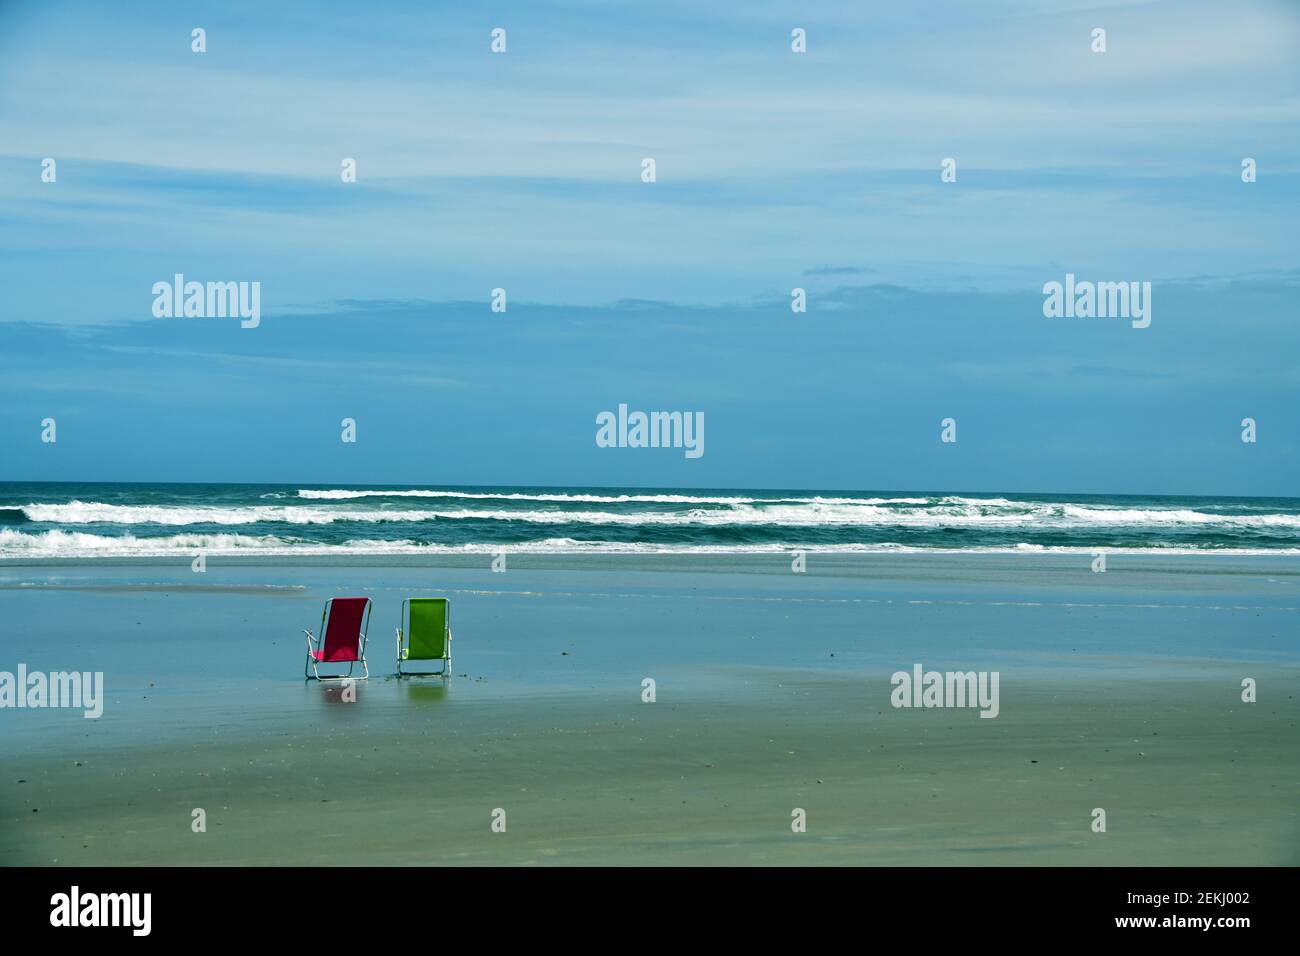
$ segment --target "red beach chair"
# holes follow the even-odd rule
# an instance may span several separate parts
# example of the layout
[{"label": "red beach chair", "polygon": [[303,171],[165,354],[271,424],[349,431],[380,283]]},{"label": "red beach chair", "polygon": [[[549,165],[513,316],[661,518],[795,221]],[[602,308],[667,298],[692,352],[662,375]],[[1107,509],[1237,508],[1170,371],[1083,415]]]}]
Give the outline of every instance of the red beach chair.
[{"label": "red beach chair", "polygon": [[[332,598],[326,602],[321,621],[321,638],[317,638],[310,629],[305,629],[308,645],[308,655],[305,668],[305,679],[316,679],[322,681],[337,681],[351,679],[355,663],[362,663],[364,673],[360,679],[368,679],[368,667],[364,656],[371,608],[371,599],[362,597]],[[333,676],[321,676],[317,670],[320,663],[349,663],[348,674]]]}]

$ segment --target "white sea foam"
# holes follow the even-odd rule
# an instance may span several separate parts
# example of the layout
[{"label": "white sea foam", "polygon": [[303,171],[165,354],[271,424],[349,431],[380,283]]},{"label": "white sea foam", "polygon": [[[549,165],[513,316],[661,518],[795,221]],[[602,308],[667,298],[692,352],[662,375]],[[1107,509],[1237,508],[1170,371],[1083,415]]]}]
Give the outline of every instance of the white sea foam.
[{"label": "white sea foam", "polygon": [[350,500],[366,498],[414,498],[548,502],[561,503],[617,503],[707,504],[730,505],[762,503],[796,502],[839,504],[928,504],[932,499],[922,497],[886,498],[832,497],[768,497],[708,496],[657,494],[640,495],[634,494],[606,495],[575,493],[492,493],[421,489],[399,490],[362,489],[358,490],[337,489],[327,490],[301,489],[297,493],[298,497],[307,500]]},{"label": "white sea foam", "polygon": [[205,524],[237,526],[264,523],[307,525],[358,523],[424,522],[467,519],[538,524],[571,524],[619,526],[713,526],[819,527],[848,526],[918,528],[1015,528],[1060,529],[1126,526],[1136,528],[1215,527],[1246,530],[1267,528],[1300,529],[1300,514],[1222,515],[1184,509],[1132,509],[1059,503],[946,497],[923,507],[880,505],[866,499],[847,504],[824,501],[736,503],[724,508],[694,508],[672,511],[597,511],[577,509],[507,509],[493,508],[405,509],[385,507],[361,509],[283,505],[231,506],[137,506],[77,501],[61,504],[30,503],[20,509],[29,520],[42,523],[83,525],[106,524],[183,526]]},{"label": "white sea foam", "polygon": [[110,536],[55,530],[34,534],[6,529],[0,531],[0,557],[74,557],[158,555],[202,550],[225,553],[248,551],[264,552],[280,548],[290,551],[295,547],[294,541],[268,536],[247,536],[232,534],[182,534],[162,537]]},{"label": "white sea foam", "polygon": [[[468,554],[489,555],[497,552],[543,554],[652,554],[707,555],[786,554],[799,549],[811,554],[863,554],[886,553],[942,554],[965,553],[996,554],[1052,553],[1091,554],[1092,547],[1053,547],[1027,543],[959,549],[903,545],[898,543],[806,545],[796,541],[756,545],[624,543],[556,538],[513,544],[472,543],[452,545],[425,544],[409,540],[351,540],[336,545],[270,535],[256,536],[233,534],[182,534],[156,537],[110,536],[56,530],[34,533],[0,529],[0,560],[24,559],[191,556],[200,550],[210,555],[246,555],[262,557]],[[1153,555],[1300,555],[1300,549],[1202,549],[1171,547],[1107,548],[1109,554]]]}]

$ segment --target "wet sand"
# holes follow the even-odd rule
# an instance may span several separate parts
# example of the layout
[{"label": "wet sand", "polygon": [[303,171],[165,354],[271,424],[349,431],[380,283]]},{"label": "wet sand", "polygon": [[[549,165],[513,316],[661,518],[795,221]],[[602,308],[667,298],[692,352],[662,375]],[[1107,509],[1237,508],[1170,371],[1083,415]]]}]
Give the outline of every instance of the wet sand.
[{"label": "wet sand", "polygon": [[[1216,865],[1300,864],[1300,660],[1295,559],[1199,559],[1091,574],[1060,558],[882,556],[811,563],[807,577],[768,562],[538,561],[499,575],[480,567],[210,565],[203,582],[178,566],[0,567],[0,607],[17,626],[0,637],[0,668],[103,669],[107,688],[104,717],[85,721],[78,712],[0,710],[5,752],[0,779],[0,863],[57,864],[950,864]],[[324,598],[349,591],[374,597],[370,679],[348,703],[341,688],[302,683],[302,627],[316,627]],[[413,593],[451,593],[458,659],[450,682],[391,678],[396,604]],[[889,674],[912,667],[1000,671],[1000,716],[982,720],[975,709],[893,709]],[[1241,678],[1258,680],[1259,702],[1241,702]],[[657,702],[641,701],[643,677],[656,679]],[[191,832],[193,809],[206,811],[207,832]],[[807,833],[791,832],[794,809],[806,811]],[[1106,809],[1107,833],[1091,831],[1096,807]],[[494,810],[505,810],[506,832],[492,832]]]}]

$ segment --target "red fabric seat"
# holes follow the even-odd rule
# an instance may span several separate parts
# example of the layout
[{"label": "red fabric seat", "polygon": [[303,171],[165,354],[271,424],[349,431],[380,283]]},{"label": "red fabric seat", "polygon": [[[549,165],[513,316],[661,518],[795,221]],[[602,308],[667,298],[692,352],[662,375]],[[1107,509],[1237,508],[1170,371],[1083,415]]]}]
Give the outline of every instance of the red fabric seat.
[{"label": "red fabric seat", "polygon": [[313,658],[319,662],[355,662],[360,660],[361,625],[370,598],[361,597],[357,598],[333,598],[323,640],[323,648],[312,652]]}]

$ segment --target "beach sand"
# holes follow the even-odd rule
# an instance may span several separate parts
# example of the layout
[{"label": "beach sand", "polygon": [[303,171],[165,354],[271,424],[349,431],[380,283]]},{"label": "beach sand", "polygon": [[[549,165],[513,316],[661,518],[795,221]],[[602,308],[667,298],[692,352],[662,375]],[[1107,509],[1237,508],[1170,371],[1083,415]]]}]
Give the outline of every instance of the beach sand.
[{"label": "beach sand", "polygon": [[[105,671],[105,715],[92,721],[71,710],[1,710],[0,864],[952,864],[1211,865],[1300,864],[1299,562],[1294,558],[1113,558],[1102,575],[1081,555],[809,555],[806,574],[791,574],[788,557],[512,557],[506,574],[491,573],[487,558],[278,565],[211,558],[202,576],[179,564],[0,565],[0,669]],[[303,627],[317,627],[324,599],[349,592],[374,598],[369,679],[347,703],[341,687],[302,682]],[[393,679],[394,630],[402,597],[450,594],[457,659],[450,682]],[[976,709],[894,709],[889,675],[918,663],[932,669],[1000,672],[1000,716],[981,720]],[[1241,702],[1241,679],[1258,681],[1258,703]],[[1107,832],[1092,832],[1093,808],[1106,810]],[[642,702],[643,678],[656,680],[656,703]],[[206,811],[206,833],[191,832],[193,809]],[[807,832],[791,832],[794,809],[806,811]],[[506,832],[491,831],[495,810],[505,810]]]}]

